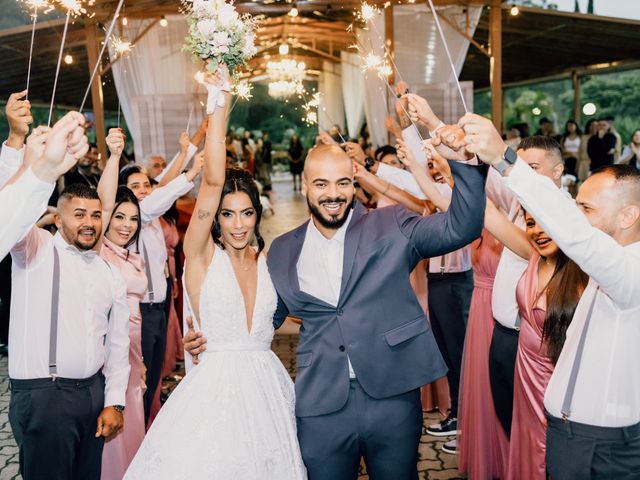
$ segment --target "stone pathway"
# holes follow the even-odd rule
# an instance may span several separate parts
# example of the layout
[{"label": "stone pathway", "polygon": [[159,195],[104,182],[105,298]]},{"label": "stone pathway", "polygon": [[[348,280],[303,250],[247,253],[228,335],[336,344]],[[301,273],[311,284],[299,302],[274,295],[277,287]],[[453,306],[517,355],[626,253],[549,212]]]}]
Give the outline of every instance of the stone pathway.
[{"label": "stone pathway", "polygon": [[[300,193],[293,192],[291,184],[287,181],[274,182],[275,190],[272,195],[275,214],[266,213],[262,225],[262,234],[268,246],[275,237],[303,223],[308,217],[306,202]],[[418,467],[420,479],[446,480],[463,478],[457,470],[456,456],[441,453],[441,445],[449,438],[439,439],[426,435],[426,426],[439,420],[437,414],[425,414],[423,421],[423,435],[420,442]],[[6,356],[0,359],[0,480],[16,480],[22,478],[18,473],[18,450],[13,439],[8,419],[9,399],[8,368]],[[297,326],[292,322],[287,322],[274,339],[273,348],[291,375],[295,379],[295,351],[297,343]],[[168,394],[177,386],[177,381],[164,381],[162,390]],[[359,480],[368,479],[363,467]],[[182,378],[183,370],[176,372],[176,379]]]}]

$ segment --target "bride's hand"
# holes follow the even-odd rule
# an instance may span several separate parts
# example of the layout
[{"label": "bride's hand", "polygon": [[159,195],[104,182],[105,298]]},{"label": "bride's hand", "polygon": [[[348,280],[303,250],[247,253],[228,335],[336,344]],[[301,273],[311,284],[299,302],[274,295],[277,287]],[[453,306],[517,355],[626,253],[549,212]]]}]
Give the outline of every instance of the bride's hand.
[{"label": "bride's hand", "polygon": [[206,350],[207,339],[203,336],[202,332],[196,332],[193,326],[193,320],[190,315],[186,320],[188,330],[183,339],[183,344],[185,349],[192,357],[193,365],[198,365],[199,361],[198,355]]}]

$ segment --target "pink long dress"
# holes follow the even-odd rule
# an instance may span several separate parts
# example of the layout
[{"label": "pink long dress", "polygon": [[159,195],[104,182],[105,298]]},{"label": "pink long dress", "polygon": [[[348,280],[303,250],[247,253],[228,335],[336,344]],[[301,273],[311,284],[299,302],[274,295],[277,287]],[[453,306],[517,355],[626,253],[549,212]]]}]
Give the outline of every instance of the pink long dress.
[{"label": "pink long dress", "polygon": [[546,311],[546,291],[538,295],[538,268],[540,256],[534,252],[527,268],[517,286],[516,294],[521,320],[521,324],[515,370],[513,415],[511,437],[508,479],[513,480],[545,480],[546,476],[545,458],[546,422],[543,403],[544,394],[554,368],[546,353],[546,347],[542,343],[542,334]]},{"label": "pink long dress", "polygon": [[495,413],[489,378],[489,352],[494,326],[491,304],[493,283],[502,247],[487,230],[483,230],[481,239],[473,244],[473,257],[474,285],[464,346],[458,414],[458,427],[461,432],[458,438],[458,467],[461,472],[468,474],[468,478],[475,480],[489,480],[499,478],[505,478],[509,447],[508,440]]},{"label": "pink long dress", "polygon": [[126,282],[127,290],[127,303],[130,309],[129,328],[129,338],[130,342],[129,359],[131,367],[126,396],[126,402],[124,414],[124,427],[122,431],[105,442],[102,460],[102,480],[121,480],[144,438],[145,432],[143,402],[144,366],[142,358],[141,339],[141,318],[139,304],[143,299],[147,289],[147,280],[142,259],[140,255],[118,246],[104,236],[100,254],[112,267],[117,268]]}]

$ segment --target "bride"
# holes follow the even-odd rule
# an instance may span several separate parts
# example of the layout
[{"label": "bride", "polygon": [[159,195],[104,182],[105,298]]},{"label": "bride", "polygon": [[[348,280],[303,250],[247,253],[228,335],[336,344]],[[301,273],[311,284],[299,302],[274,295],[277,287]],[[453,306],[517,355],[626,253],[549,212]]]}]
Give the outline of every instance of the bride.
[{"label": "bride", "polygon": [[[257,187],[248,172],[235,169],[225,170],[226,154],[225,138],[230,94],[224,91],[224,106],[217,106],[209,119],[205,148],[204,176],[195,207],[184,241],[186,289],[199,327],[208,341],[206,351],[200,354],[199,362],[181,382],[159,413],[125,476],[130,480],[154,479],[288,480],[307,479],[297,439],[294,412],[295,401],[293,384],[282,364],[270,348],[274,330],[271,321],[277,305],[277,295],[269,275],[263,250],[264,242],[259,233],[261,209]],[[224,85],[229,80],[226,67],[220,66],[215,75],[208,74],[207,83],[217,86]],[[257,249],[250,245],[255,236]]]}]

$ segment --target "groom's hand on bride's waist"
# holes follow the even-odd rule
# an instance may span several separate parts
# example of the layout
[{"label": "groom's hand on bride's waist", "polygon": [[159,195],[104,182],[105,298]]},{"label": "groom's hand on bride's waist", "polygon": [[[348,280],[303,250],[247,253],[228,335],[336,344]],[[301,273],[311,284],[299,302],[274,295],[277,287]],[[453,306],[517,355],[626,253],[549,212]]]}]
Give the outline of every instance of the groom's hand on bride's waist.
[{"label": "groom's hand on bride's waist", "polygon": [[186,351],[192,356],[192,360],[195,366],[199,363],[199,354],[206,350],[206,345],[207,339],[203,336],[202,332],[196,332],[193,326],[193,320],[190,315],[186,320],[188,329],[183,338],[183,344]]}]

